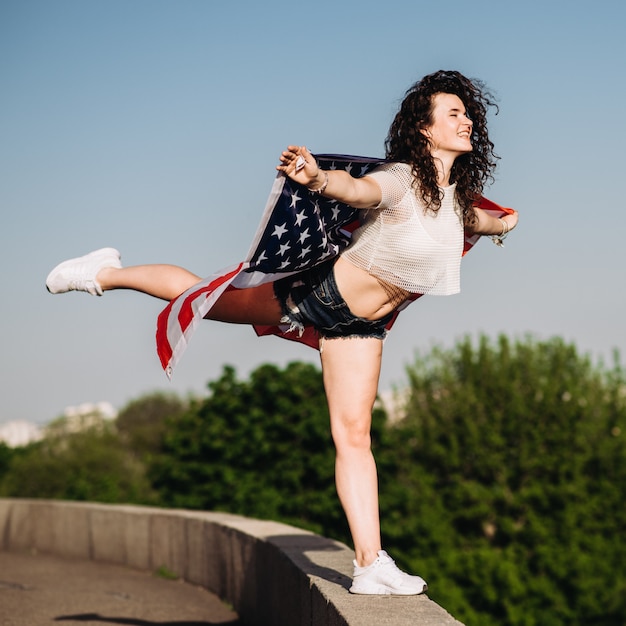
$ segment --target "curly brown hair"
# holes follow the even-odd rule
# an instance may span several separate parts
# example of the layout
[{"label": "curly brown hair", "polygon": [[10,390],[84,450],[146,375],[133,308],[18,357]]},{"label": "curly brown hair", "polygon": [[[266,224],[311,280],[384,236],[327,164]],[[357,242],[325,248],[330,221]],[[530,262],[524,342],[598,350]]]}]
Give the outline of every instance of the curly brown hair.
[{"label": "curly brown hair", "polygon": [[387,159],[410,164],[416,181],[417,191],[428,208],[435,212],[441,207],[442,193],[437,183],[437,170],[431,152],[428,138],[421,132],[433,123],[434,96],[439,93],[456,94],[466,107],[467,115],[473,122],[471,141],[474,150],[457,157],[451,171],[450,183],[456,182],[456,197],[462,210],[466,227],[471,228],[477,219],[472,205],[480,196],[486,183],[493,180],[493,172],[499,158],[494,152],[494,146],[488,136],[486,120],[488,108],[493,105],[498,112],[494,98],[481,81],[467,78],[458,72],[441,70],[426,76],[414,84],[406,93],[399,110],[392,123],[385,144]]}]

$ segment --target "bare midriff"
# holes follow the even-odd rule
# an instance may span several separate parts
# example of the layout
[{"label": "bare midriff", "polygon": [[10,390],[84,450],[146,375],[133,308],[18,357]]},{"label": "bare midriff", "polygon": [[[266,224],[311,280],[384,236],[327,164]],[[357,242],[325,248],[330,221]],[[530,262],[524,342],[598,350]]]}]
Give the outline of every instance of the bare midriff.
[{"label": "bare midriff", "polygon": [[383,281],[364,270],[355,266],[349,261],[340,256],[334,266],[334,271],[337,287],[348,307],[354,315],[370,320],[380,319],[392,312],[401,304],[410,297],[410,293],[396,286]]}]

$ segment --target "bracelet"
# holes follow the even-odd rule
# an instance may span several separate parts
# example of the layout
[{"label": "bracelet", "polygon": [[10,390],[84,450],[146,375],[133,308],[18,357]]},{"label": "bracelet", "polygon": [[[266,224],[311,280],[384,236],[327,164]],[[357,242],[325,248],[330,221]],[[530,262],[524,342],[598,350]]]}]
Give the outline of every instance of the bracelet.
[{"label": "bracelet", "polygon": [[507,222],[502,218],[498,218],[502,225],[502,232],[498,235],[491,235],[490,238],[494,244],[500,247],[504,247],[504,240],[509,232],[509,226]]},{"label": "bracelet", "polygon": [[313,189],[309,188],[309,191],[316,194],[322,194],[325,190],[329,182],[329,178],[328,173],[327,171],[324,171],[325,179],[321,186],[317,189]]}]

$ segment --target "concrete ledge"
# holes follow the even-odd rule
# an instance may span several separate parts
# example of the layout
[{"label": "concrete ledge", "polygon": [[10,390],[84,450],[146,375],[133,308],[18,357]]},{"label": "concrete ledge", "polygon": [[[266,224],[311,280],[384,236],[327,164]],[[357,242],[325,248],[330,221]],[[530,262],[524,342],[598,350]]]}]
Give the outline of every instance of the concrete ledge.
[{"label": "concrete ledge", "polygon": [[36,550],[42,553],[126,565],[137,569],[152,570],[164,567],[191,583],[204,587],[232,605],[247,626],[463,626],[425,595],[405,598],[351,596],[347,590],[350,584],[352,553],[345,545],[284,524],[246,518],[230,514],[49,500],[0,499],[0,549],[4,551]]}]

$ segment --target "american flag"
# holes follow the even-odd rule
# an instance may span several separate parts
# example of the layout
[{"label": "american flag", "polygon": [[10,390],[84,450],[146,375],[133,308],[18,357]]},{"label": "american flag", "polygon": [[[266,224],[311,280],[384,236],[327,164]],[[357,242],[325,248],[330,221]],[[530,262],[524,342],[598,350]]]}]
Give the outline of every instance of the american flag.
[{"label": "american flag", "polygon": [[[274,182],[259,226],[245,261],[217,272],[191,288],[169,303],[159,316],[157,324],[157,350],[162,366],[170,378],[197,325],[227,289],[244,289],[300,272],[337,255],[349,244],[352,232],[359,226],[359,210],[331,199],[320,196],[279,173]],[[326,170],[342,169],[357,177],[363,176],[385,160],[343,155],[315,155],[320,167]],[[258,335],[273,334],[318,348],[318,333],[312,328],[306,328],[303,334],[288,332],[289,325],[283,326],[254,326]],[[510,211],[482,198],[479,206],[499,216]],[[466,238],[464,254],[472,247],[480,236]]]}]

